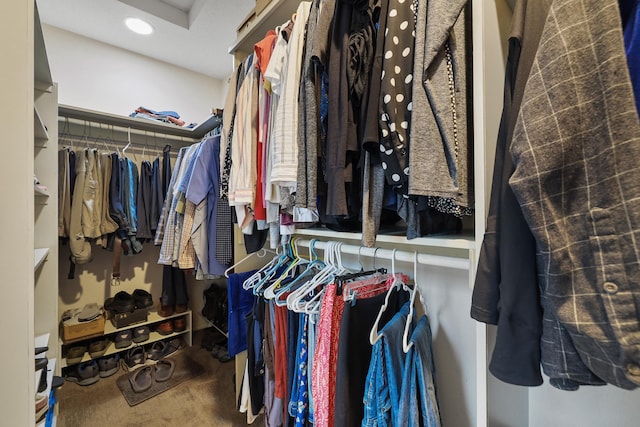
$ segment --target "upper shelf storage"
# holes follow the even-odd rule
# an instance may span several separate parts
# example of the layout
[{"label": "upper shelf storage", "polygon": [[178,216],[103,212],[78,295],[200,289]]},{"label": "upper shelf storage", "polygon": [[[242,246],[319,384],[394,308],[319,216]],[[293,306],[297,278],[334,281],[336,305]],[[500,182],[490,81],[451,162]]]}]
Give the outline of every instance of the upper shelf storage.
[{"label": "upper shelf storage", "polygon": [[219,116],[211,116],[197,127],[190,129],[177,126],[140,118],[135,118],[107,113],[60,104],[58,111],[59,116],[110,125],[170,135],[195,139],[200,139],[218,125],[221,120]]},{"label": "upper shelf storage", "polygon": [[40,91],[51,92],[53,84],[47,55],[40,21],[36,5],[36,12],[34,15],[35,24],[34,22],[34,89]]},{"label": "upper shelf storage", "polygon": [[229,49],[229,53],[234,54],[248,54],[252,52],[254,44],[263,38],[267,31],[274,28],[290,19],[300,3],[300,0],[271,0],[268,4],[257,16],[252,12],[243,22],[237,30],[237,40]]}]

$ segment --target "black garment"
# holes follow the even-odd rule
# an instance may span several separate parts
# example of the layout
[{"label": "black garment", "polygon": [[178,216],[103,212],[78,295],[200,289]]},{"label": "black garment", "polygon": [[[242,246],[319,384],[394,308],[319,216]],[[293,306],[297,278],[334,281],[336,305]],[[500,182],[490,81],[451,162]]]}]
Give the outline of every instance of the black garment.
[{"label": "black garment", "polygon": [[[370,362],[372,349],[369,339],[370,331],[385,300],[386,292],[370,298],[357,300],[354,305],[346,304],[341,318],[337,364],[334,427],[348,427],[361,425],[364,414],[364,408],[363,399],[367,374]],[[393,290],[388,305],[382,316],[378,326],[378,331],[399,311],[403,304],[409,300],[409,292]]]},{"label": "black garment", "polygon": [[152,168],[151,193],[151,205],[149,215],[150,227],[152,231],[152,236],[155,236],[155,232],[157,229],[163,206],[164,202],[164,196],[162,184],[162,174],[160,168],[160,161],[157,157],[153,163]]},{"label": "black garment", "polygon": [[136,234],[137,239],[152,239],[154,236],[151,229],[152,220],[151,219],[152,198],[153,194],[152,186],[153,172],[151,163],[147,161],[142,161],[138,184],[137,195],[137,212],[138,224]]},{"label": "black garment", "polygon": [[514,23],[509,45],[505,83],[504,103],[498,137],[487,226],[481,251],[472,300],[471,316],[481,322],[498,325],[496,343],[489,368],[493,375],[500,380],[517,385],[535,386],[542,383],[540,368],[541,357],[540,340],[542,329],[542,313],[535,261],[536,257],[535,242],[508,181],[515,170],[509,148],[525,85],[535,54],[549,7],[551,2],[519,0],[514,11]]},{"label": "black garment", "polygon": [[289,407],[289,403],[291,399],[293,381],[296,377],[297,368],[296,363],[296,353],[298,341],[299,319],[300,314],[289,310],[287,313],[287,382],[287,394],[286,399],[283,403],[286,409],[285,426],[291,427],[295,425],[295,417],[290,415]]},{"label": "black garment", "polygon": [[163,149],[162,172],[162,190],[163,200],[165,194],[167,194],[168,187],[170,183],[172,173],[171,170],[171,162],[170,155],[171,145],[167,144]]},{"label": "black garment", "polygon": [[253,308],[245,317],[247,329],[247,358],[248,362],[247,366],[248,378],[253,416],[257,416],[264,405],[264,395],[265,391],[264,374],[264,361],[262,344],[264,333],[264,301],[259,297],[255,297]]},{"label": "black garment", "polygon": [[163,275],[161,299],[162,305],[173,305],[177,304],[182,305],[186,305],[189,299],[186,285],[186,281],[184,271],[178,268],[167,265],[163,265]]},{"label": "black garment", "polygon": [[[69,150],[69,163],[70,185],[70,193],[68,194],[73,195],[74,190],[76,178],[77,175],[75,167],[76,163],[76,154],[73,150]],[[73,203],[73,197],[71,196],[71,203]]]}]

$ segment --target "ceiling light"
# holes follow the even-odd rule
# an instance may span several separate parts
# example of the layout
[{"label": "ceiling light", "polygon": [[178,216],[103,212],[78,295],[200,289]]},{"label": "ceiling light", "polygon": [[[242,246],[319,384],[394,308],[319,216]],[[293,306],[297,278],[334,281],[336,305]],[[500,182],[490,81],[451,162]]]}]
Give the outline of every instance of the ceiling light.
[{"label": "ceiling light", "polygon": [[149,35],[153,33],[153,27],[147,22],[141,19],[137,18],[126,18],[124,22],[127,27],[132,31],[138,34],[145,35]]}]

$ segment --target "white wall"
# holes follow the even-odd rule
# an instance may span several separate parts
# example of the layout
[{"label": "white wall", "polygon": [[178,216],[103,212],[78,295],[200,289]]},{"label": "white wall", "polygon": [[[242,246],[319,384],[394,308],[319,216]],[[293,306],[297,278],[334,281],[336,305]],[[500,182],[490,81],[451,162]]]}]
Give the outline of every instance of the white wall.
[{"label": "white wall", "polygon": [[[154,110],[176,110],[187,123],[192,122],[200,123],[208,117],[212,108],[222,108],[224,104],[223,81],[97,41],[52,26],[42,25],[53,79],[59,84],[59,103],[105,112],[122,115],[128,115],[141,105]],[[232,56],[227,59],[232,63]]]}]

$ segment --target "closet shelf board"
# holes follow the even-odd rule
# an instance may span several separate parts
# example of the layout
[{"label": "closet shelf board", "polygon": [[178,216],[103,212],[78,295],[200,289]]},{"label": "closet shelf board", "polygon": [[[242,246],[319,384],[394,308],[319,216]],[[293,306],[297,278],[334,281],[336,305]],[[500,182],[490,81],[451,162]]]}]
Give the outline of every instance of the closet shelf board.
[{"label": "closet shelf board", "polygon": [[190,309],[182,313],[177,313],[170,316],[164,317],[158,315],[157,311],[149,311],[147,321],[145,322],[138,323],[121,328],[116,328],[110,321],[106,322],[104,334],[106,335],[118,332],[118,331],[131,329],[137,327],[151,324],[161,322],[172,319],[177,318],[184,316],[189,315]]},{"label": "closet shelf board", "polygon": [[[473,236],[464,234],[451,236],[451,235],[432,237],[423,237],[409,240],[404,236],[379,234],[376,239],[376,243],[386,243],[408,245],[420,247],[425,247],[455,249],[467,251],[475,246],[475,242]],[[309,228],[305,229],[296,229],[295,234],[299,236],[319,237],[325,239],[331,239],[352,240],[361,241],[362,237],[362,233],[348,233],[338,232],[322,228]]]},{"label": "closet shelf board", "polygon": [[72,106],[60,104],[58,110],[58,116],[65,118],[72,118],[89,122],[117,126],[162,134],[195,139],[201,139],[206,134],[215,128],[221,119],[215,116],[211,116],[195,128],[191,129],[140,118],[135,118],[80,108]]},{"label": "closet shelf board", "polygon": [[51,74],[42,31],[37,6],[34,15],[34,88],[41,91],[48,92],[52,91],[53,82]]},{"label": "closet shelf board", "polygon": [[259,15],[245,21],[243,25],[237,30],[237,40],[228,50],[230,54],[239,53],[248,54],[252,52],[255,42],[262,39],[270,29],[273,29],[287,21],[295,12],[301,0],[271,0],[267,6],[261,11]]},{"label": "closet shelf board", "polygon": [[[43,263],[46,259],[49,253],[49,248],[37,248],[35,249],[34,258],[34,270],[37,270]],[[45,347],[48,344],[44,343]]]},{"label": "closet shelf board", "polygon": [[[110,355],[115,353],[119,353],[127,351],[132,348],[141,346],[145,346],[154,342],[161,341],[161,340],[170,339],[174,337],[188,334],[189,328],[184,331],[176,332],[166,335],[162,335],[157,332],[150,332],[149,339],[143,342],[139,343],[132,343],[130,346],[122,348],[116,348],[113,342],[109,343],[106,351],[103,356],[96,358],[96,360],[102,357]],[[87,362],[93,359],[86,351],[82,359],[79,363]],[[61,362],[61,368],[65,368],[77,364],[67,364],[66,360],[64,357]]]},{"label": "closet shelf board", "polygon": [[37,109],[34,104],[34,136],[36,140],[42,140],[46,141],[49,140],[49,137],[47,129]]}]

